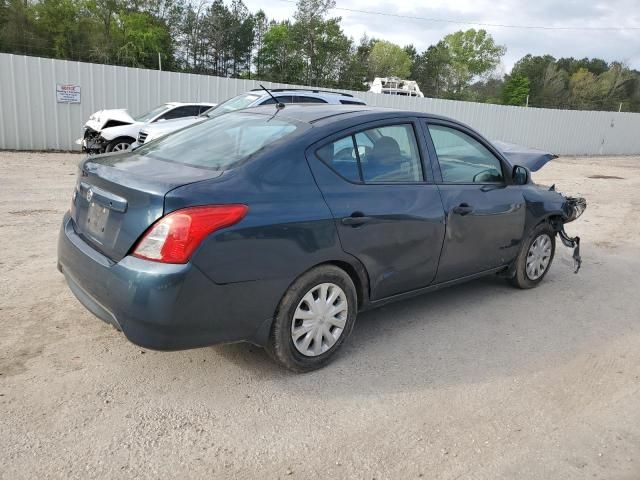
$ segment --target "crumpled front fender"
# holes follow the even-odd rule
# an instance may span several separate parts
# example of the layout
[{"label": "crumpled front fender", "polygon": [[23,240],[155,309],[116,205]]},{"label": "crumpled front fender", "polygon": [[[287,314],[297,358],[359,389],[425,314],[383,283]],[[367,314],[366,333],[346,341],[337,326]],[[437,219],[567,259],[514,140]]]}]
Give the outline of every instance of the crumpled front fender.
[{"label": "crumpled front fender", "polygon": [[136,122],[135,124],[127,125],[105,128],[100,132],[100,136],[106,140],[109,141],[119,137],[130,137],[136,139],[139,131],[142,125]]}]

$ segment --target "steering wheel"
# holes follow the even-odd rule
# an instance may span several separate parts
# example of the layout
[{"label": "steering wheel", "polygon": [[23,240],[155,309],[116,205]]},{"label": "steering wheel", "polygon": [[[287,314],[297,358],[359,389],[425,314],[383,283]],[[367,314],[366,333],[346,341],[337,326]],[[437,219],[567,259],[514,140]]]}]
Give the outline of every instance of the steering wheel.
[{"label": "steering wheel", "polygon": [[[353,147],[345,147],[338,151],[334,156],[334,160],[355,160],[354,151]],[[372,152],[373,148],[368,146],[359,146],[359,152],[360,156],[367,156]]]},{"label": "steering wheel", "polygon": [[365,157],[371,154],[373,150],[373,147],[364,145],[360,145],[362,146],[358,146],[360,157],[365,156]]},{"label": "steering wheel", "polygon": [[353,154],[354,150],[353,147],[346,147],[340,150],[334,155],[333,160],[355,160],[355,158]]}]

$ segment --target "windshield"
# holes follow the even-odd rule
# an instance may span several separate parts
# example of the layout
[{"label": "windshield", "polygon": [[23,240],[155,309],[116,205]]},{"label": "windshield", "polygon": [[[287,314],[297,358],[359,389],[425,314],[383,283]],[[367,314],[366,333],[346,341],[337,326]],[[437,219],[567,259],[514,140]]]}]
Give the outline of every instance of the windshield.
[{"label": "windshield", "polygon": [[137,154],[167,161],[218,170],[228,169],[248,159],[266,148],[298,131],[310,128],[308,125],[272,116],[252,114],[244,112],[236,112],[211,119],[171,134],[136,149]]},{"label": "windshield", "polygon": [[262,96],[260,94],[248,93],[233,97],[205,112],[204,115],[211,117],[232,111],[243,109],[249,107],[254,102]]},{"label": "windshield", "polygon": [[134,118],[134,120],[141,122],[146,122],[150,120],[160,114],[166,111],[171,107],[165,104],[160,106],[159,106],[146,113]]}]

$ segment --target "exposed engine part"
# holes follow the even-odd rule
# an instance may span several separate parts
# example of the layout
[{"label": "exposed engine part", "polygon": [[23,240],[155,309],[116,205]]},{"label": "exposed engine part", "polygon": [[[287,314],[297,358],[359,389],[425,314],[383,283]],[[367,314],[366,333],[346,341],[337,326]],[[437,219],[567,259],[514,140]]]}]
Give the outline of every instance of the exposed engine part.
[{"label": "exposed engine part", "polygon": [[96,154],[104,152],[104,140],[100,138],[100,133],[93,129],[86,126],[83,137],[82,150],[83,152],[87,152],[89,154]]},{"label": "exposed engine part", "polygon": [[565,230],[563,225],[560,231],[558,231],[558,235],[564,245],[569,248],[573,248],[573,253],[572,255],[574,263],[574,273],[578,273],[580,269],[582,261],[580,254],[580,236],[573,237],[569,237]]},{"label": "exposed engine part", "polygon": [[[564,246],[573,249],[572,256],[573,260],[574,274],[579,272],[582,262],[580,251],[580,236],[570,237],[565,230],[565,224],[573,221],[581,216],[584,212],[587,206],[586,198],[578,197],[564,196],[565,202],[563,205],[564,214],[563,219],[557,218],[551,221],[552,226],[557,233]],[[555,192],[555,184],[549,189]]]}]

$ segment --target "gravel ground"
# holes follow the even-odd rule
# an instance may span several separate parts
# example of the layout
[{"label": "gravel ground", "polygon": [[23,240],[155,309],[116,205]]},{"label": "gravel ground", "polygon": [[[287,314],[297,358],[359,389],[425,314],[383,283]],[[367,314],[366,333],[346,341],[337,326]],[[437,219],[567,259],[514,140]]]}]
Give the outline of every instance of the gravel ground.
[{"label": "gravel ground", "polygon": [[516,291],[497,278],[488,278],[362,314],[350,339],[335,362],[323,370],[301,376],[278,369],[259,348],[243,344],[172,353],[145,352],[87,312],[71,295],[56,267],[56,238],[62,214],[69,204],[78,155],[0,152],[0,239],[0,478],[300,478],[587,479],[640,479],[640,221],[640,158],[559,158],[534,176],[539,183],[556,183],[559,190],[588,197],[588,212],[568,230],[583,237],[584,269],[576,276],[559,255],[543,285],[531,291]]}]

